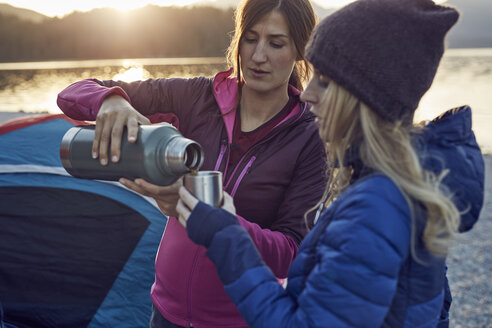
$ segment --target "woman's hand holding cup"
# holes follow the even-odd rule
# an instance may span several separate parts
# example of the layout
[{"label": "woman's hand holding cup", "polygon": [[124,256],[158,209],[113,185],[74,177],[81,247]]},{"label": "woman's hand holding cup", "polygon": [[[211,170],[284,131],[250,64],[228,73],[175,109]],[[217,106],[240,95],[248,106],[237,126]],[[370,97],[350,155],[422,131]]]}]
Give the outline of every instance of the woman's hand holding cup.
[{"label": "woman's hand holding cup", "polygon": [[[190,215],[198,203],[199,199],[206,203],[210,206],[219,207],[234,215],[237,214],[233,202],[233,198],[227,193],[222,190],[222,174],[219,172],[206,172],[198,172],[198,175],[188,174],[184,176],[184,186],[179,189],[179,198],[176,209],[179,215],[178,220],[185,228]],[[194,193],[198,198],[193,195]]]}]

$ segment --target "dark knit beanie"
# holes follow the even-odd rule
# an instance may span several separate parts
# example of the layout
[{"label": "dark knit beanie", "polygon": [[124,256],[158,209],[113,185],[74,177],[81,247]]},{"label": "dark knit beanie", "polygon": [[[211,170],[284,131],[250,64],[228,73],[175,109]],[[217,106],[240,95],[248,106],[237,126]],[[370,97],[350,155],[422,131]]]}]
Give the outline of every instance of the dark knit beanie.
[{"label": "dark knit beanie", "polygon": [[457,21],[459,14],[455,9],[438,5],[430,0],[359,0],[343,7],[320,22],[314,31],[306,51],[307,58],[319,72],[348,90],[385,119],[392,122],[399,120],[410,122],[422,96],[430,88],[444,50],[444,39],[447,32]]}]

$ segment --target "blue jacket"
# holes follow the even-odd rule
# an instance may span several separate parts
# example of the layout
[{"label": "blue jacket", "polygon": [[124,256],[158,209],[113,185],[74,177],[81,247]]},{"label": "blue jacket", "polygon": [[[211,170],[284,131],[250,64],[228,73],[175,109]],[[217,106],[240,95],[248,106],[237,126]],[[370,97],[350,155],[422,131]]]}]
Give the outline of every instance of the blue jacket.
[{"label": "blue jacket", "polygon": [[[477,221],[483,204],[484,192],[484,163],[472,130],[471,111],[468,106],[463,106],[448,111],[429,123],[426,130],[419,137],[415,138],[416,145],[421,151],[424,166],[435,173],[440,172],[445,168],[449,169],[449,173],[444,179],[444,183],[454,195],[454,202],[462,214],[460,228],[460,232],[469,231]],[[445,297],[438,328],[449,328],[449,312],[452,300],[451,292],[446,277],[445,280]]]},{"label": "blue jacket", "polygon": [[[282,287],[262,260],[249,236],[233,216],[221,209],[213,209],[200,202],[188,220],[188,235],[195,242],[206,247],[208,257],[216,264],[218,272],[227,292],[249,325],[255,327],[436,327],[443,305],[445,286],[445,259],[432,256],[417,238],[414,248],[419,261],[411,254],[411,220],[408,206],[401,192],[389,178],[377,173],[370,173],[359,178],[327,209],[314,228],[302,242],[298,254],[289,271],[287,289]],[[429,124],[414,139],[426,167],[437,171],[446,166],[450,171],[445,182],[455,196],[454,200],[460,210],[468,210],[462,217],[462,229],[470,228],[476,220],[483,202],[483,159],[471,128],[471,110],[467,107],[448,112]],[[416,206],[416,230],[419,235],[425,226],[425,217]]]}]

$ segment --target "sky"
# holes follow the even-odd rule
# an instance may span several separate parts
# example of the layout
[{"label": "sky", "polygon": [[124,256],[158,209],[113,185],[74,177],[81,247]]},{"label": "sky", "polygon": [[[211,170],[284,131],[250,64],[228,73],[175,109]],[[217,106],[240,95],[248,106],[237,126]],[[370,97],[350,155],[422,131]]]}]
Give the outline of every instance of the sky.
[{"label": "sky", "polygon": [[[162,6],[175,5],[182,5],[197,4],[204,1],[202,0],[141,0],[137,1],[133,0],[76,0],[78,1],[65,0],[0,0],[0,2],[7,3],[13,6],[30,9],[41,13],[48,16],[62,16],[75,10],[82,11],[88,11],[95,8],[108,7],[124,10],[129,10],[144,6],[148,4],[154,4]],[[311,0],[324,8],[340,6],[351,2],[355,0]],[[221,1],[223,0],[206,0],[209,2],[214,2]],[[438,0],[439,2],[443,2],[445,0]]]}]

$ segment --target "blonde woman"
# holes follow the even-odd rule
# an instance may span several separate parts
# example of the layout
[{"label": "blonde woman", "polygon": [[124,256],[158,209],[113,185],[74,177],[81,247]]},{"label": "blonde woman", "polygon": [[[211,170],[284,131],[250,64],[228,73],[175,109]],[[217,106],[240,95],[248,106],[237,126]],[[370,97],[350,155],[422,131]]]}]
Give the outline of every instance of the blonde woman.
[{"label": "blonde woman", "polygon": [[444,37],[459,17],[456,10],[434,4],[431,0],[359,0],[341,9],[323,20],[315,30],[307,50],[307,57],[314,67],[316,72],[300,98],[312,105],[321,138],[327,143],[331,171],[325,194],[319,206],[329,205],[303,242],[289,272],[287,288],[283,289],[263,261],[247,233],[237,222],[232,198],[226,194],[223,209],[214,209],[198,201],[182,187],[178,204],[179,219],[194,242],[207,248],[207,255],[214,262],[227,292],[250,327],[436,327],[443,307],[445,279],[445,259],[454,233],[459,230],[461,210],[463,219],[478,216],[483,198],[483,160],[471,129],[470,109],[466,107],[450,111],[424,127],[414,128],[411,123],[418,103],[431,84],[443,52]]}]

